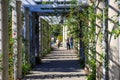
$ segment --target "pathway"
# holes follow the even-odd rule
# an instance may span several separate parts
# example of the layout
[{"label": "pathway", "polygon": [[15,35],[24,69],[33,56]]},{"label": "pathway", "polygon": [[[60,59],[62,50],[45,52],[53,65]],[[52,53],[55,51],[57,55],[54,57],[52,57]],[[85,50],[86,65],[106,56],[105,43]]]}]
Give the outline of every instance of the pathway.
[{"label": "pathway", "polygon": [[42,64],[38,65],[31,71],[29,72],[32,74],[29,74],[26,76],[25,77],[23,80],[85,80],[86,78],[86,76],[84,70],[80,68],[80,66],[76,53],[75,55],[73,50],[67,50],[63,48],[61,48],[58,50],[52,51],[51,54],[49,54],[45,57],[42,59]]}]

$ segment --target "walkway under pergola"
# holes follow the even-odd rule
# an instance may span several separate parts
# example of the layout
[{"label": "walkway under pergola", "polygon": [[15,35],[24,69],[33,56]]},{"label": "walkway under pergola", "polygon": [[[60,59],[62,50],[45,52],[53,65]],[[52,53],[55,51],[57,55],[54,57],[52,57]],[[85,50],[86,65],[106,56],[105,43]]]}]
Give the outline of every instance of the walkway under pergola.
[{"label": "walkway under pergola", "polygon": [[[72,17],[70,21],[70,26],[72,25],[71,29],[75,29],[74,32],[75,32],[76,40],[76,44],[80,60],[84,65],[85,67],[89,72],[88,78],[92,79],[93,80],[97,79],[100,80],[119,80],[120,78],[120,27],[120,3],[118,0],[79,0],[80,2],[75,1],[71,0],[1,0],[1,10],[0,8],[1,16],[1,28],[0,26],[1,37],[0,39],[2,48],[1,53],[2,64],[0,63],[3,66],[0,66],[2,72],[0,74],[2,74],[2,80],[17,80],[22,79],[23,75],[22,76],[23,67],[25,71],[26,69],[27,71],[28,67],[33,67],[41,62],[42,57],[50,51],[50,29],[52,25],[56,24],[60,24],[64,23],[69,14],[72,6],[73,11],[74,12],[69,15]],[[63,26],[63,33],[64,32],[68,30],[64,28],[67,26]],[[86,1],[88,1],[89,5],[84,3],[86,3]],[[75,10],[75,15],[74,13]],[[65,35],[64,33],[63,36]]]}]

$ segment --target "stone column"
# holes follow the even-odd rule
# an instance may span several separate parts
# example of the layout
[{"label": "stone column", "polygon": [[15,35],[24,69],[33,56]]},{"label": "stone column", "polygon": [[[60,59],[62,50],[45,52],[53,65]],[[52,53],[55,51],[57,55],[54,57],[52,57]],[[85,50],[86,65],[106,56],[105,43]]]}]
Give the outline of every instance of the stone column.
[{"label": "stone column", "polygon": [[35,27],[35,54],[36,52],[35,59],[36,57],[35,61],[36,59],[36,64],[39,64],[40,63],[40,59],[39,46],[40,42],[39,44],[39,17],[37,13],[36,15],[36,20],[35,24],[36,22]]},{"label": "stone column", "polygon": [[16,5],[17,17],[17,40],[18,38],[17,45],[18,45],[17,50],[18,51],[17,56],[17,79],[21,79],[22,77],[22,21],[21,8],[21,1],[16,1]]},{"label": "stone column", "polygon": [[65,26],[63,26],[63,47],[65,47]]},{"label": "stone column", "polygon": [[28,57],[27,61],[30,63],[30,21],[29,12],[29,8],[26,8],[25,11],[25,25],[26,29],[25,27],[26,31],[26,53],[28,54],[26,54]]},{"label": "stone column", "polygon": [[36,46],[35,44],[36,50],[37,55],[36,55],[38,58],[39,54],[39,17],[36,13],[36,24],[35,28],[36,36],[35,38],[36,42],[35,40],[36,44],[35,42]]},{"label": "stone column", "polygon": [[[120,79],[120,75],[119,72],[120,74],[119,67],[120,67],[119,64],[120,64],[119,61],[119,50],[120,52],[119,48],[120,44],[119,46],[119,39],[117,36],[116,39],[114,34],[109,34],[108,38],[109,48],[109,80],[119,80]],[[118,22],[119,16],[118,18],[119,12],[118,5],[117,1],[113,0],[109,0],[109,4],[108,15],[109,20],[108,23],[108,28],[109,32],[113,31],[114,30],[119,30],[118,27],[119,29]]]},{"label": "stone column", "polygon": [[68,27],[67,26],[63,26],[63,47],[66,48],[66,41],[68,36],[67,35],[68,31],[67,33]]},{"label": "stone column", "polygon": [[39,56],[42,57],[42,33],[41,26],[42,28],[41,21],[41,17],[39,17]]},{"label": "stone column", "polygon": [[2,15],[1,10],[1,0],[0,3],[0,56],[2,53],[2,33],[1,20],[1,16],[2,18],[1,13]]},{"label": "stone column", "polygon": [[35,35],[36,37],[35,32],[35,26],[36,28],[35,22],[36,24],[35,17],[35,13],[32,13],[32,37],[31,41],[32,39],[31,48],[32,46],[31,50],[32,54],[31,52],[31,59],[30,57],[32,65],[33,66],[35,66],[35,53],[36,55],[35,50]]},{"label": "stone column", "polygon": [[2,0],[2,55],[3,53],[2,59],[3,57],[2,64],[2,69],[3,67],[2,72],[2,80],[9,80],[9,71],[8,73],[9,67],[9,57],[8,59],[9,55],[9,39],[8,26],[8,0]]},{"label": "stone column", "polygon": [[12,76],[14,76],[14,80],[18,79],[17,78],[17,53],[18,55],[17,48],[18,44],[16,43],[18,42],[17,39],[17,19],[16,6],[16,1],[12,1],[12,8],[13,6],[12,11],[12,31],[13,45],[13,56],[14,62],[13,60],[14,69],[14,73],[13,71],[14,75]]},{"label": "stone column", "polygon": [[41,17],[41,56],[43,56],[43,55],[44,50],[43,52],[44,48],[43,41],[44,43],[43,38],[43,29],[44,31],[43,19]]}]

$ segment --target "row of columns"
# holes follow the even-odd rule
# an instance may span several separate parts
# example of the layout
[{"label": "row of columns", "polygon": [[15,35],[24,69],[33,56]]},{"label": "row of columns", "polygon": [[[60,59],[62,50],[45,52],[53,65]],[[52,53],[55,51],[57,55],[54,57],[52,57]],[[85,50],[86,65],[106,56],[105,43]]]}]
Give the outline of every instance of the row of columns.
[{"label": "row of columns", "polygon": [[25,26],[26,30],[25,28],[26,32],[25,30],[26,34],[26,50],[28,51],[26,51],[28,59],[27,60],[32,66],[33,68],[36,64],[40,63],[40,61],[41,57],[45,55],[46,51],[48,52],[50,49],[50,41],[45,38],[49,38],[50,40],[50,34],[49,29],[50,25],[45,21],[41,19],[41,17],[37,14],[39,13],[34,12],[30,12],[29,8],[25,8]]},{"label": "row of columns", "polygon": [[[42,42],[42,37],[41,37],[43,33],[42,34],[42,29],[40,24],[41,22],[39,16],[35,13],[31,13],[29,10],[29,8],[25,8],[25,28],[26,32],[25,30],[26,44],[26,51],[27,59],[28,63],[32,64],[33,66],[36,65],[36,60],[37,62],[36,57],[38,57],[37,59],[41,60],[40,59],[40,57],[41,55],[39,54],[43,52],[42,51],[40,53],[39,48],[41,51],[42,49],[44,47],[39,47],[45,45]],[[12,36],[14,40],[13,48],[14,50],[13,49],[14,57],[14,80],[19,79],[23,78],[22,77],[22,21],[21,17],[22,19],[21,8],[21,2],[19,1],[14,1],[13,6],[14,4],[14,7],[12,11]],[[2,75],[2,80],[9,80],[9,35],[8,35],[9,33],[8,26],[9,28],[8,23],[8,1],[4,0],[2,0],[2,46],[3,60],[2,65],[3,63],[2,68],[3,66]],[[36,32],[37,30],[38,32],[38,33]],[[46,25],[45,27],[47,27]]]},{"label": "row of columns", "polygon": [[[12,36],[15,40],[13,41],[17,41],[14,44],[15,49],[14,50],[14,64],[15,62],[14,67],[14,80],[22,78],[22,51],[21,53],[22,49],[21,45],[22,43],[21,37],[22,33],[21,30],[22,26],[21,15],[21,2],[19,1],[15,1],[15,7],[14,5],[15,13],[14,11],[15,15],[13,14],[12,17],[12,30],[13,36]],[[9,33],[8,18],[8,4],[9,6],[8,2],[9,4],[8,0],[3,0],[1,1],[2,15],[2,21],[1,19],[2,23],[2,69],[3,67],[2,74],[2,80],[9,80]],[[16,16],[16,20],[15,17],[15,16],[16,14]]]}]

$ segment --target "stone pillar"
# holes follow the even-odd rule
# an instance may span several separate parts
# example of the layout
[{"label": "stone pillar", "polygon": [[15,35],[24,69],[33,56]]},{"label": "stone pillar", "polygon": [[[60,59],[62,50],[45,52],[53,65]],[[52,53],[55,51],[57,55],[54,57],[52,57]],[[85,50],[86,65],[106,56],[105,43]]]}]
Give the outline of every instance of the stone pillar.
[{"label": "stone pillar", "polygon": [[[120,52],[119,48],[120,44],[119,46],[119,39],[117,36],[116,39],[114,34],[109,34],[108,38],[109,48],[109,80],[119,80],[120,79],[120,75],[119,72],[120,74],[119,67],[120,67],[119,64],[120,64],[119,61],[119,50]],[[118,5],[117,1],[113,0],[109,0],[109,4],[108,15],[109,20],[108,23],[108,28],[109,32],[113,31],[114,30],[119,30],[118,27],[118,22],[119,16],[118,18],[119,12]]]},{"label": "stone pillar", "polygon": [[65,27],[63,25],[63,47],[65,47]]},{"label": "stone pillar", "polygon": [[2,33],[1,20],[1,16],[2,18],[1,13],[2,15],[1,10],[1,0],[0,3],[0,56],[2,53]]},{"label": "stone pillar", "polygon": [[9,70],[8,72],[9,68],[9,39],[8,26],[8,0],[2,0],[2,55],[3,53],[2,59],[3,57],[2,64],[2,69],[3,67],[2,72],[2,80],[9,80]]},{"label": "stone pillar", "polygon": [[36,37],[35,32],[35,26],[36,28],[35,21],[36,23],[35,18],[35,13],[32,13],[32,37],[31,41],[32,39],[31,48],[32,46],[31,51],[31,59],[30,57],[32,65],[33,66],[35,66],[35,53],[36,55],[35,50],[35,35]]},{"label": "stone pillar", "polygon": [[43,52],[44,48],[43,41],[44,43],[43,38],[43,29],[44,31],[43,19],[41,17],[41,53],[42,57],[43,55],[44,50]]},{"label": "stone pillar", "polygon": [[63,47],[65,47],[65,26],[63,26]]},{"label": "stone pillar", "polygon": [[29,12],[29,8],[26,8],[25,11],[25,25],[26,29],[25,27],[26,31],[26,51],[28,58],[27,60],[30,64],[30,21]]},{"label": "stone pillar", "polygon": [[17,45],[18,45],[17,50],[18,51],[17,56],[17,79],[21,79],[22,77],[22,21],[21,8],[21,1],[16,1],[16,5],[17,17],[17,40],[18,38]]},{"label": "stone pillar", "polygon": [[40,42],[39,44],[39,17],[36,13],[36,19],[35,32],[36,33],[35,36],[35,54],[36,52],[35,59],[36,57],[35,61],[36,59],[36,64],[39,64],[40,62],[40,57],[39,48],[40,50],[39,46]]},{"label": "stone pillar", "polygon": [[36,21],[35,30],[36,34],[34,35],[36,35],[35,40],[36,40],[35,42],[36,46],[35,44],[36,50],[36,55],[38,58],[39,54],[39,17],[36,13]]},{"label": "stone pillar", "polygon": [[13,57],[14,61],[13,60],[14,68],[14,80],[18,79],[17,78],[17,53],[18,55],[17,46],[18,46],[17,41],[18,43],[17,38],[17,19],[16,6],[16,1],[12,1],[12,8],[13,6],[12,11],[12,31],[13,45],[13,55],[14,59]]},{"label": "stone pillar", "polygon": [[67,48],[66,47],[66,42],[68,35],[67,37],[68,30],[67,32],[68,28],[67,26],[63,26],[63,47]]},{"label": "stone pillar", "polygon": [[42,31],[41,28],[42,30],[41,26],[42,28],[41,21],[41,17],[39,17],[39,56],[42,57]]},{"label": "stone pillar", "polygon": [[[102,17],[97,17],[96,20],[96,25],[97,23],[96,30],[96,42],[97,40],[96,45],[96,80],[101,80],[103,75],[101,74],[103,74],[102,69],[102,61],[103,61],[101,57],[102,53],[103,55],[102,46],[102,36],[101,38],[102,32],[102,26],[103,20],[102,22]],[[97,15],[102,15],[102,14],[103,8],[102,10],[103,6],[103,2],[98,2],[97,0],[96,5],[97,5],[96,12]]]}]

